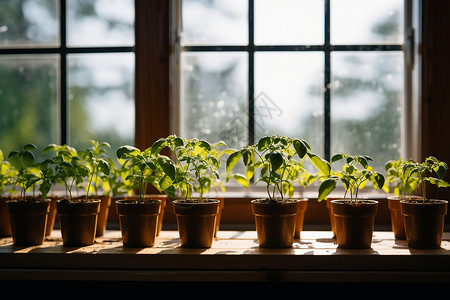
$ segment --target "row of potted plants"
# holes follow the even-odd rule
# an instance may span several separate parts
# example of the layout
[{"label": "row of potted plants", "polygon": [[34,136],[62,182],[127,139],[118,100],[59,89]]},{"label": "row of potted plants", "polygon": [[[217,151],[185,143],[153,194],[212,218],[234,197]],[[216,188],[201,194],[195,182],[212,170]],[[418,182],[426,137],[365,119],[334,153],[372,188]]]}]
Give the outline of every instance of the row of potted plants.
[{"label": "row of potted plants", "polygon": [[[309,144],[303,139],[278,136],[265,136],[255,144],[238,149],[228,149],[222,141],[214,144],[196,138],[186,139],[173,135],[160,139],[143,151],[131,146],[121,146],[116,151],[118,166],[105,153],[110,144],[91,141],[93,147],[80,151],[65,145],[49,145],[43,152],[53,151],[53,156],[39,163],[35,163],[33,152],[37,148],[31,144],[26,145],[19,151],[12,151],[1,165],[0,189],[12,184],[21,187],[20,196],[7,202],[14,244],[36,245],[42,243],[45,235],[45,225],[51,202],[48,196],[53,185],[60,184],[65,187],[66,197],[55,202],[63,239],[64,246],[79,246],[93,244],[96,234],[101,235],[98,229],[101,201],[91,195],[96,194],[99,187],[113,195],[135,190],[137,195],[116,201],[124,247],[152,247],[160,228],[166,200],[172,198],[182,247],[205,248],[211,247],[218,223],[216,218],[224,201],[208,198],[210,188],[223,188],[219,171],[222,161],[225,162],[226,181],[235,180],[247,188],[251,182],[263,182],[266,186],[267,198],[251,200],[260,248],[282,248],[291,247],[295,238],[299,238],[308,199],[293,199],[295,183],[305,186],[319,178],[321,182],[318,192],[318,202],[327,199],[330,209],[330,220],[339,248],[370,248],[378,201],[361,199],[357,193],[370,181],[375,188],[388,190],[388,185],[393,185],[397,198],[389,201],[393,219],[404,220],[404,230],[409,246],[413,248],[433,248],[440,247],[447,204],[445,200],[431,200],[426,197],[426,182],[442,187],[450,186],[444,179],[448,165],[431,156],[422,163],[406,160],[389,161],[386,165],[386,178],[370,166],[371,158],[365,155],[351,156],[347,154],[335,154],[329,162],[312,152]],[[345,193],[343,199],[332,199],[328,197],[336,187],[339,181],[344,185]],[[32,228],[42,228],[34,238],[28,232],[23,239],[19,239],[19,233],[26,233],[25,224],[33,224]],[[149,197],[145,193],[148,184],[153,185],[163,195]],[[81,185],[85,186],[86,196],[74,197],[72,191]],[[37,188],[40,192],[40,199],[25,196],[28,190]],[[305,169],[305,160],[310,161],[317,171],[314,175]],[[420,186],[423,196],[419,198],[406,197]],[[169,150],[171,158],[160,153],[165,148]],[[400,205],[401,218],[395,208]],[[335,170],[334,165],[343,165],[341,169]],[[437,234],[431,235],[432,228],[437,229]],[[394,233],[400,225],[393,225]],[[419,215],[421,210],[425,210],[425,215]],[[37,211],[30,214],[31,208]]]}]

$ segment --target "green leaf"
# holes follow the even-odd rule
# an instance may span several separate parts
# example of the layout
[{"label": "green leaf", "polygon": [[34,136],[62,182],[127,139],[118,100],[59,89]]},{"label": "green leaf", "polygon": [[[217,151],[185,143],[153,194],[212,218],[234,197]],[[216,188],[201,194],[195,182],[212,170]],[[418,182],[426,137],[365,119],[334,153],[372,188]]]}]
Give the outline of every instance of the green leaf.
[{"label": "green leaf", "polygon": [[303,143],[304,142],[298,139],[296,139],[293,141],[293,145],[299,157],[302,158],[307,154],[308,150],[307,146]]},{"label": "green leaf", "polygon": [[100,171],[104,173],[105,175],[109,175],[111,169],[109,164],[106,160],[102,159],[98,159],[98,165],[100,169]]},{"label": "green leaf", "polygon": [[226,165],[226,171],[229,173],[231,170],[239,160],[241,158],[241,154],[240,151],[237,151],[233,153],[227,158]]},{"label": "green leaf", "polygon": [[283,162],[283,158],[282,154],[278,151],[275,151],[271,153],[269,158],[271,165],[273,173],[274,172],[279,169]]},{"label": "green leaf", "polygon": [[165,161],[161,163],[161,166],[164,171],[171,180],[173,180],[175,179],[176,171],[174,164],[168,161]]},{"label": "green leaf", "polygon": [[374,172],[373,175],[373,177],[377,185],[378,189],[380,189],[384,186],[385,180],[384,176],[380,173],[378,172]]},{"label": "green leaf", "polygon": [[272,138],[267,136],[263,137],[258,141],[258,142],[257,146],[259,151],[261,151],[265,149],[266,147],[270,145],[271,141]]},{"label": "green leaf", "polygon": [[340,160],[343,158],[344,158],[345,155],[341,153],[337,153],[339,154],[336,154],[332,157],[330,162],[332,163]]},{"label": "green leaf", "polygon": [[132,146],[124,145],[126,146],[123,146],[119,147],[116,153],[117,158],[121,159],[122,158],[126,158],[126,154],[127,155],[132,152],[138,150],[138,151],[140,150]]},{"label": "green leaf", "polygon": [[443,180],[431,177],[429,177],[423,178],[438,187],[450,187],[450,183],[447,182]]},{"label": "green leaf", "polygon": [[249,165],[246,171],[246,176],[247,180],[249,180],[253,177],[255,170],[255,169],[254,165],[250,165],[250,167]]},{"label": "green leaf", "polygon": [[165,138],[161,138],[156,141],[155,141],[151,147],[151,154],[153,155],[158,154],[166,145],[167,147],[167,140]]},{"label": "green leaf", "polygon": [[247,188],[249,187],[249,182],[246,178],[246,177],[240,174],[234,174],[233,177],[235,180],[243,186]]},{"label": "green leaf", "polygon": [[447,171],[447,169],[446,165],[442,164],[439,164],[438,166],[434,168],[434,170],[438,176],[440,178],[438,179],[443,179]]},{"label": "green leaf", "polygon": [[200,140],[198,145],[206,151],[208,152],[212,150],[210,149],[212,149],[210,144],[208,142],[204,140]]},{"label": "green leaf", "polygon": [[34,144],[30,143],[28,145],[27,143],[24,147],[23,145],[23,151],[32,150],[36,150],[37,148]]},{"label": "green leaf", "polygon": [[326,178],[321,184],[319,188],[319,193],[318,200],[319,202],[325,199],[335,188],[337,183],[337,179],[333,178]]},{"label": "green leaf", "polygon": [[313,153],[308,153],[308,156],[313,165],[326,176],[329,176],[331,171],[331,167],[329,163],[326,161],[320,158],[320,157]]}]

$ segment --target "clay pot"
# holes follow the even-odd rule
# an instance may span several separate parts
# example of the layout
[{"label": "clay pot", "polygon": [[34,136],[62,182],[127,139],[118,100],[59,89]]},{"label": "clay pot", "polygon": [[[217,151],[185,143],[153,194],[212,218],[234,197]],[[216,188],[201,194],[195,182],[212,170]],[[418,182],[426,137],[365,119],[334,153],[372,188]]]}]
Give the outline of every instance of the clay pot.
[{"label": "clay pot", "polygon": [[111,196],[96,196],[96,198],[100,199],[101,203],[100,206],[100,210],[98,216],[97,226],[96,231],[96,236],[103,236],[106,228],[109,211],[109,208],[111,204]]},{"label": "clay pot", "polygon": [[302,230],[303,230],[304,217],[307,207],[308,203],[308,199],[299,199],[298,201],[297,220],[296,219],[295,233],[294,238],[296,239],[300,239]]},{"label": "clay pot", "polygon": [[298,207],[298,200],[294,199],[285,200],[285,203],[277,202],[270,202],[263,199],[251,200],[252,211],[255,216],[256,229],[258,237],[259,247],[264,248],[289,248],[293,246]]},{"label": "clay pot", "polygon": [[137,201],[128,199],[126,200],[120,200],[116,201],[117,210],[119,217],[120,226],[122,237],[124,247],[135,247],[139,248],[144,247],[150,247],[154,246],[158,223],[158,217],[161,207],[161,200],[151,200]]},{"label": "clay pot", "polygon": [[404,216],[405,232],[409,248],[424,249],[435,249],[440,248],[442,240],[445,216],[447,213],[447,207],[448,201],[442,200],[430,200],[430,202],[425,202],[414,200],[400,200],[402,216]]},{"label": "clay pot", "polygon": [[[390,196],[386,199],[388,199],[388,207],[390,211],[392,230],[396,239],[403,240],[407,239],[406,238],[405,230],[404,225],[403,216],[401,212],[401,207],[400,202],[403,198],[399,196]],[[416,199],[422,199],[422,197],[410,195],[406,197],[407,200]]]},{"label": "clay pot", "polygon": [[12,235],[11,228],[10,218],[8,212],[7,205],[7,201],[9,201],[13,199],[12,197],[0,197],[0,238],[5,237],[9,237]]},{"label": "clay pot", "polygon": [[92,245],[95,240],[98,216],[101,202],[100,199],[90,199],[87,201],[78,201],[74,202],[64,199],[57,201],[57,212],[64,246],[83,246]]},{"label": "clay pot", "polygon": [[[157,227],[156,236],[159,236],[159,234],[162,229],[163,220],[168,196],[165,194],[146,194],[148,195],[144,195],[144,199],[148,200],[152,199],[153,200],[161,200],[160,211],[158,215],[158,223]],[[128,196],[124,199],[129,200],[138,200],[140,196]]]},{"label": "clay pot", "polygon": [[43,243],[45,236],[45,232],[50,203],[50,200],[31,200],[33,201],[25,200],[12,200],[6,202],[10,220],[13,240],[13,244],[17,246],[27,246],[40,245]]},{"label": "clay pot", "polygon": [[378,201],[370,200],[359,201],[355,204],[342,200],[331,200],[331,209],[335,219],[335,224],[336,236],[338,247],[352,249],[367,249],[371,248],[372,237],[373,233],[375,215],[377,211]]},{"label": "clay pot", "polygon": [[335,219],[335,218],[332,212],[331,207],[331,201],[334,200],[339,200],[336,198],[327,198],[326,201],[326,205],[328,209],[330,222],[331,229],[333,233],[333,238],[336,238]]},{"label": "clay pot", "polygon": [[214,198],[219,201],[219,208],[218,213],[216,217],[216,222],[214,234],[214,237],[216,237],[218,231],[220,226],[220,223],[222,212],[224,205],[224,199],[226,198],[220,197],[218,198]]},{"label": "clay pot", "polygon": [[183,200],[173,200],[174,208],[174,212],[176,216],[178,229],[180,237],[181,247],[190,248],[209,248],[211,247],[214,235],[216,219],[219,207],[219,201],[211,199],[203,202],[186,202]]},{"label": "clay pot", "polygon": [[47,221],[46,230],[45,235],[48,236],[50,235],[54,227],[55,222],[56,218],[56,202],[62,198],[60,197],[54,196],[50,196],[47,198],[51,200],[49,210]]}]

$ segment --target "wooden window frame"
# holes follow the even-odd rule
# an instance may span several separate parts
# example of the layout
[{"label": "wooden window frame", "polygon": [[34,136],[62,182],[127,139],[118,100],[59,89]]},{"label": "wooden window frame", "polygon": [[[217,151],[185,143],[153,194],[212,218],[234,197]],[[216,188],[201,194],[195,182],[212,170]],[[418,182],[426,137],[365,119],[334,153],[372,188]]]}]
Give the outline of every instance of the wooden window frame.
[{"label": "wooden window frame", "polygon": [[[450,139],[440,138],[445,131],[447,118],[450,114],[450,88],[445,88],[450,80],[450,39],[450,20],[446,12],[450,11],[450,2],[443,0],[435,1],[405,0],[406,7],[413,10],[411,15],[416,15],[415,19],[404,18],[407,26],[416,25],[415,38],[416,42],[411,49],[416,53],[413,65],[407,66],[415,68],[408,80],[416,79],[418,84],[410,89],[407,96],[407,113],[410,117],[406,121],[407,134],[409,151],[415,159],[422,160],[426,157],[433,155],[444,161],[450,162]],[[157,139],[177,132],[178,108],[179,89],[178,72],[174,66],[177,62],[177,44],[175,31],[178,25],[174,21],[180,12],[175,10],[174,0],[147,1],[135,0],[136,19],[135,24],[136,43],[135,47],[136,63],[135,97],[136,117],[135,144],[138,148],[144,149],[150,146]],[[235,202],[236,207],[228,212],[230,217],[225,216],[224,221],[235,221],[232,216],[238,216],[243,212],[238,209],[249,203],[249,197],[230,197],[229,203]],[[428,196],[443,199],[450,199],[449,190],[430,187]],[[320,221],[324,216],[317,216],[315,220]],[[246,216],[238,221],[247,220],[250,216]]]}]

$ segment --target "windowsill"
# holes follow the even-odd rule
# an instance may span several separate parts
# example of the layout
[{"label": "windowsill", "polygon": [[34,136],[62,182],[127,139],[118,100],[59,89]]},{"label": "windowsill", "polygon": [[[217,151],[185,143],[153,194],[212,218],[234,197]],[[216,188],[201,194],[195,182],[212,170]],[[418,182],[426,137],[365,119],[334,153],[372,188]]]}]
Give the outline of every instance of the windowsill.
[{"label": "windowsill", "polygon": [[330,231],[303,231],[301,240],[296,240],[291,249],[263,249],[258,247],[256,231],[219,231],[210,249],[185,249],[180,247],[177,231],[161,231],[154,247],[144,248],[123,248],[120,230],[108,230],[103,237],[97,238],[95,244],[85,247],[63,247],[59,231],[55,229],[42,245],[31,247],[13,247],[11,238],[0,239],[0,280],[73,280],[96,281],[194,281],[236,282],[289,281],[329,282],[346,281],[371,282],[375,281],[390,282],[437,282],[450,280],[450,233],[445,232],[441,250],[420,250],[408,249],[406,241],[394,240],[392,232],[374,231],[372,248],[365,250],[352,250],[338,249]]}]

